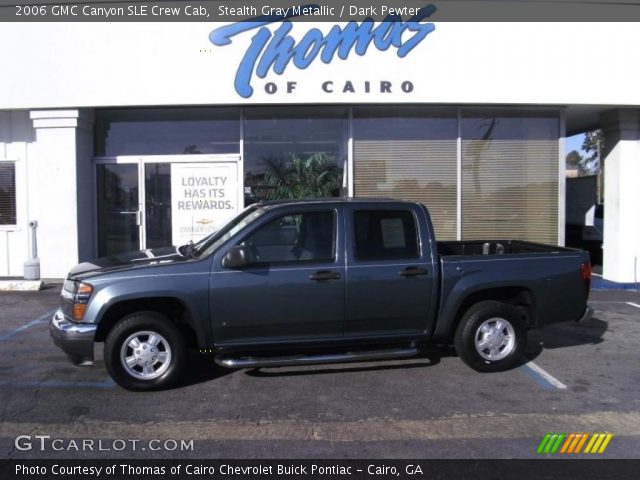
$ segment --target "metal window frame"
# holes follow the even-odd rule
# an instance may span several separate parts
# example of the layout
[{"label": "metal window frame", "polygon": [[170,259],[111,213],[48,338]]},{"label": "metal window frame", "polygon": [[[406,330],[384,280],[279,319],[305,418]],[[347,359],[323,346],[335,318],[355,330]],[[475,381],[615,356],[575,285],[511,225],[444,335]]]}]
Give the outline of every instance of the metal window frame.
[{"label": "metal window frame", "polygon": [[559,161],[558,176],[558,237],[557,241],[559,246],[565,246],[566,241],[565,234],[566,212],[566,131],[566,108],[561,108],[559,114],[559,130],[558,134],[559,140],[558,163]]},{"label": "metal window frame", "polygon": [[462,110],[459,106],[457,109],[457,132],[456,177],[457,186],[456,193],[456,235],[457,241],[462,241]]}]

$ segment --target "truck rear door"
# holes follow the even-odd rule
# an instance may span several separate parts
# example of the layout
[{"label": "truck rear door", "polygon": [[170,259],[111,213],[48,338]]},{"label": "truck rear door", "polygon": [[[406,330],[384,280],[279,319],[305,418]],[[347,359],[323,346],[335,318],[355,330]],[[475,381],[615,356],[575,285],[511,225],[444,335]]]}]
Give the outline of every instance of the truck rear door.
[{"label": "truck rear door", "polygon": [[345,336],[383,336],[421,333],[427,330],[433,317],[437,300],[437,273],[429,225],[421,208],[416,205],[401,203],[370,204],[346,204],[344,210],[347,235],[346,304]]}]

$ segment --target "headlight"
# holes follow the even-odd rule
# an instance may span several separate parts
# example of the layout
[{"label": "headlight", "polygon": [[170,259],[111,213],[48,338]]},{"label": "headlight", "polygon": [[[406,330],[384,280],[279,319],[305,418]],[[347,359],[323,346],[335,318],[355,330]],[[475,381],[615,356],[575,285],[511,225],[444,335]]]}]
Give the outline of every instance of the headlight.
[{"label": "headlight", "polygon": [[86,311],[87,305],[91,295],[93,291],[93,286],[87,283],[81,282],[75,282],[75,286],[74,290],[73,299],[72,315],[74,320],[80,322],[83,318]]}]

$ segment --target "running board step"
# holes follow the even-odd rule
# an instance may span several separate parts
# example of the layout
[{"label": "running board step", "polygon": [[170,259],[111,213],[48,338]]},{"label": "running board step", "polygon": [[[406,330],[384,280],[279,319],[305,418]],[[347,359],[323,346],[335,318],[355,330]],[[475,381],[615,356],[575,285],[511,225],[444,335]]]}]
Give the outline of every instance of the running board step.
[{"label": "running board step", "polygon": [[353,362],[412,357],[418,355],[418,350],[413,344],[409,347],[379,350],[361,351],[327,354],[305,355],[281,356],[263,357],[245,356],[236,358],[222,355],[215,356],[215,362],[219,365],[226,368],[245,368],[274,367],[336,363]]}]

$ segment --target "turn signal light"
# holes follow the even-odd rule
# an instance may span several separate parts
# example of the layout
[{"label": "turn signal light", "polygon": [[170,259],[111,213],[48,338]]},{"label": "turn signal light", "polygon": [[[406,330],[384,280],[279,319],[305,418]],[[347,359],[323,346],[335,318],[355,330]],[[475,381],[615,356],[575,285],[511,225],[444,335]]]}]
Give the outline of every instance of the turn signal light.
[{"label": "turn signal light", "polygon": [[74,320],[79,321],[83,319],[87,306],[87,304],[83,303],[74,303],[73,306],[73,316]]},{"label": "turn signal light", "polygon": [[76,284],[76,288],[73,300],[72,315],[73,319],[78,322],[82,321],[86,311],[88,302],[91,295],[93,291],[93,286],[87,283],[80,282]]}]

